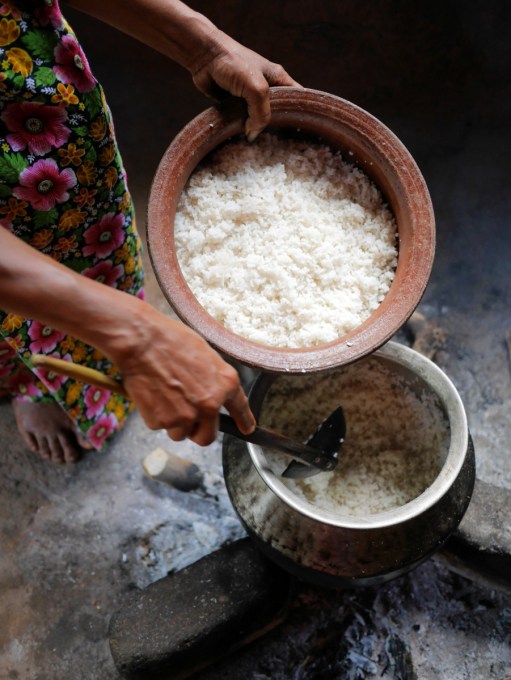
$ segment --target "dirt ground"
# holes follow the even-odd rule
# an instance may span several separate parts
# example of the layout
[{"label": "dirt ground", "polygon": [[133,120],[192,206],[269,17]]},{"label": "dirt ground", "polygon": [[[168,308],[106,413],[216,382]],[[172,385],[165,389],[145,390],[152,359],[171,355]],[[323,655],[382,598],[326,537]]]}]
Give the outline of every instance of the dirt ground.
[{"label": "dirt ground", "polygon": [[[476,450],[478,478],[511,489],[509,442],[511,438],[511,360],[508,334],[511,330],[511,238],[510,234],[511,80],[511,5],[497,0],[408,3],[394,0],[366,4],[352,0],[336,3],[283,0],[279,3],[201,0],[193,4],[234,37],[286,67],[301,84],[345,97],[377,116],[404,142],[420,166],[430,190],[437,220],[437,255],[431,279],[419,310],[444,333],[434,359],[455,382],[465,405]],[[188,442],[173,444],[160,432],[149,432],[136,413],[106,453],[89,455],[77,465],[57,468],[38,460],[22,447],[8,403],[0,403],[0,680],[115,680],[119,679],[108,649],[108,621],[134,587],[139,589],[244,534],[223,487],[220,440],[204,450]],[[437,559],[430,559],[415,571],[381,587],[329,594],[305,585],[297,586],[288,620],[268,636],[199,676],[203,680],[311,680],[383,678],[389,680],[503,680],[511,675],[511,594],[453,574]],[[71,11],[67,14],[85,47],[93,69],[106,87],[138,212],[139,226],[142,232],[150,183],[166,145],[189,119],[210,104],[193,88],[188,74],[144,46],[87,17]],[[187,494],[151,482],[142,475],[142,457],[158,446],[166,447],[196,463],[204,474],[204,488]],[[164,311],[169,309],[156,283],[146,255],[149,300]],[[410,343],[406,328],[397,339]]]}]

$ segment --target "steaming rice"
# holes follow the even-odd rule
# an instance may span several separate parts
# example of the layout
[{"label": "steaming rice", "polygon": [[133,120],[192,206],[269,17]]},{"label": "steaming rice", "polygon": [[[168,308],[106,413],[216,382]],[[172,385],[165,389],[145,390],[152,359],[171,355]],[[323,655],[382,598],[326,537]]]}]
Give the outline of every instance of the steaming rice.
[{"label": "steaming rice", "polygon": [[203,307],[218,321],[234,332],[250,340],[277,347],[308,347],[330,342],[359,326],[378,306],[390,288],[397,262],[396,224],[379,191],[366,175],[325,145],[281,138],[263,133],[254,144],[240,141],[230,143],[215,152],[192,175],[180,198],[175,221],[175,240],[178,259],[187,283]]}]

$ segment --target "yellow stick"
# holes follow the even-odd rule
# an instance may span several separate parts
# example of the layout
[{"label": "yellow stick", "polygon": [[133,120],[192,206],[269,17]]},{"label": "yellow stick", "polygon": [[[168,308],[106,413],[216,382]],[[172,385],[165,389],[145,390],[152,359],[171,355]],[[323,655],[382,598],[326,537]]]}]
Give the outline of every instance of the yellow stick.
[{"label": "yellow stick", "polygon": [[60,359],[39,354],[33,354],[30,359],[31,363],[35,367],[47,369],[55,373],[69,377],[82,382],[104,388],[123,396],[130,398],[123,386],[122,382],[119,381],[91,368]]}]

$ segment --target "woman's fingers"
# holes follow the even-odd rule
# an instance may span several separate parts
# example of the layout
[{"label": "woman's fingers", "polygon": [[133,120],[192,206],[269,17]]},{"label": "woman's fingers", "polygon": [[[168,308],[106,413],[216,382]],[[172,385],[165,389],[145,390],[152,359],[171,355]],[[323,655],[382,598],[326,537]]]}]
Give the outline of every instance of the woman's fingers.
[{"label": "woman's fingers", "polygon": [[267,126],[270,121],[271,114],[269,94],[269,86],[267,81],[261,74],[257,82],[252,82],[247,85],[244,92],[244,97],[247,103],[248,117],[245,123],[245,134],[249,142],[254,141],[258,134]]},{"label": "woman's fingers", "polygon": [[195,424],[188,436],[190,440],[201,446],[206,446],[215,441],[218,431],[219,418],[218,413],[206,415],[198,421]]},{"label": "woman's fingers", "polygon": [[281,65],[270,61],[224,34],[220,34],[220,38],[215,44],[209,60],[202,63],[200,68],[192,72],[192,77],[197,88],[206,95],[218,100],[223,92],[245,99],[248,109],[248,116],[245,127],[245,133],[249,141],[253,141],[256,137],[270,122],[270,87],[277,86],[302,87],[299,83],[290,76]]},{"label": "woman's fingers", "polygon": [[160,390],[137,392],[137,386],[132,377],[129,383],[130,394],[137,405],[146,425],[152,429],[165,429],[169,437],[175,441],[181,441],[187,438],[202,446],[208,445],[214,441],[217,435],[220,408],[224,406],[232,416],[240,430],[247,434],[253,431],[256,424],[246,396],[241,386],[237,372],[229,365],[219,358],[220,363],[213,375],[206,371],[203,377],[203,386],[198,386],[196,382],[187,386],[186,381],[172,380],[172,386],[165,389],[160,381]]},{"label": "woman's fingers", "polygon": [[[256,422],[250,409],[248,400],[242,388],[236,373],[229,365],[225,365],[217,377],[217,389],[213,392],[205,392],[201,395],[197,394],[197,389],[189,392],[182,390],[173,394],[171,399],[167,394],[167,402],[170,407],[163,413],[157,413],[149,402],[140,410],[147,424],[153,429],[165,429],[169,437],[175,441],[181,441],[187,438],[202,446],[208,445],[214,441],[218,433],[219,411],[223,405],[232,416],[238,427],[243,433],[248,434],[255,428]],[[232,370],[237,378],[226,377]]]},{"label": "woman's fingers", "polygon": [[177,441],[188,438],[200,445],[210,444],[217,436],[219,411],[225,405],[240,429],[247,434],[255,428],[255,421],[240,383],[238,372],[229,364],[199,336],[180,322],[166,318],[148,306],[142,308],[151,341],[142,352],[122,354],[122,362],[117,362],[122,376],[125,389],[137,406],[142,417],[150,429],[164,429],[172,439]]},{"label": "woman's fingers", "polygon": [[235,421],[240,431],[245,434],[250,434],[254,429],[256,425],[256,420],[250,408],[248,400],[240,384],[235,393],[225,401],[225,406]]},{"label": "woman's fingers", "polygon": [[[220,406],[225,406],[235,421],[238,427],[243,433],[248,434],[255,428],[256,422],[249,406],[248,400],[240,384],[236,373],[236,384],[223,392],[216,400],[210,396],[206,399],[187,403],[185,407],[196,409],[196,414],[194,418],[181,418],[178,413],[169,414],[173,421],[172,425],[165,427],[170,438],[176,441],[180,441],[187,438],[202,446],[208,445],[214,441],[218,433],[219,415]],[[184,407],[178,410],[184,411]]]},{"label": "woman's fingers", "polygon": [[269,94],[271,86],[278,86],[301,87],[301,85],[290,76],[281,65],[264,60],[261,67],[249,70],[249,77],[245,85],[243,96],[247,102],[248,116],[245,126],[245,133],[249,142],[253,141],[257,136],[268,124],[270,120],[270,101]]},{"label": "woman's fingers", "polygon": [[167,433],[170,438],[175,441],[181,441],[187,438],[188,436],[189,427],[187,427],[180,425],[170,427],[166,429]]}]

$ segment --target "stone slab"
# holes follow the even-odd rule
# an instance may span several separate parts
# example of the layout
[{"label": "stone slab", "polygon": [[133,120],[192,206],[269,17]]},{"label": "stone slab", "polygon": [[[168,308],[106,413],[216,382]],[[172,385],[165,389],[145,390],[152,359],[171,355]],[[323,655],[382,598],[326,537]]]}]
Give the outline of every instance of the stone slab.
[{"label": "stone slab", "polygon": [[442,552],[442,556],[447,566],[467,577],[509,591],[511,587],[511,491],[476,479],[473,496],[466,513],[459,527],[446,544]]},{"label": "stone slab", "polygon": [[132,595],[123,608],[113,616],[110,627],[110,647],[115,664],[121,675],[128,680],[181,680],[272,628],[282,620],[289,600],[290,576],[261,557],[248,538],[243,538],[208,555],[189,566],[153,583],[145,589]]}]

